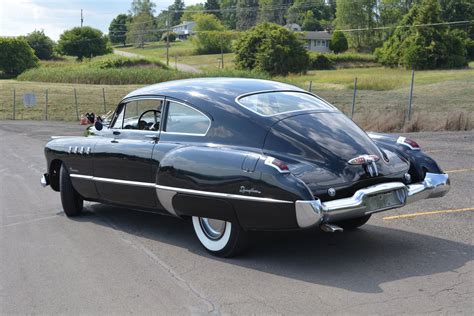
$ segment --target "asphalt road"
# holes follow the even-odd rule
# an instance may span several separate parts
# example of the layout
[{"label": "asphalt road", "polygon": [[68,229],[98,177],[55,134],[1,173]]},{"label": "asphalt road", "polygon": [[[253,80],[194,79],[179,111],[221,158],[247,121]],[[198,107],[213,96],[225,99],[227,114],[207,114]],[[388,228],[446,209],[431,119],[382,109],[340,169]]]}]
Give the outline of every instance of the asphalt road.
[{"label": "asphalt road", "polygon": [[[69,220],[61,210],[59,194],[39,185],[39,179],[45,168],[43,147],[51,135],[81,135],[83,127],[67,123],[26,121],[0,121],[0,314],[53,313],[77,314],[81,313],[102,314],[148,313],[171,314],[209,313],[358,314],[376,313],[391,314],[405,313],[472,314],[474,306],[473,242],[474,132],[411,134],[452,176],[452,190],[446,198],[422,201],[402,209],[374,215],[367,225],[357,231],[332,234],[315,231],[252,234],[253,246],[244,256],[232,259],[220,259],[209,256],[201,247],[194,235],[191,223],[173,218],[92,203],[87,203],[84,216]],[[437,210],[458,210],[450,213],[425,214]],[[414,213],[420,216],[388,218],[385,217]]]}]

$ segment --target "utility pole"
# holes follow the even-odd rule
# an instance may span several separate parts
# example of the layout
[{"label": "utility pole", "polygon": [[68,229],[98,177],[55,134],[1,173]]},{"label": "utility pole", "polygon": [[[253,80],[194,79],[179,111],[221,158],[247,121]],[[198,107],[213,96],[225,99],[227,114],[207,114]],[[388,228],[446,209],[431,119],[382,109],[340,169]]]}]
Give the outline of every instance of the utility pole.
[{"label": "utility pole", "polygon": [[84,21],[83,16],[83,9],[81,9],[81,29],[83,26],[83,19]]},{"label": "utility pole", "polygon": [[166,54],[167,66],[169,66],[169,38],[170,26],[169,28],[170,20],[170,11],[168,11],[168,13],[166,23],[167,34],[166,39]]}]

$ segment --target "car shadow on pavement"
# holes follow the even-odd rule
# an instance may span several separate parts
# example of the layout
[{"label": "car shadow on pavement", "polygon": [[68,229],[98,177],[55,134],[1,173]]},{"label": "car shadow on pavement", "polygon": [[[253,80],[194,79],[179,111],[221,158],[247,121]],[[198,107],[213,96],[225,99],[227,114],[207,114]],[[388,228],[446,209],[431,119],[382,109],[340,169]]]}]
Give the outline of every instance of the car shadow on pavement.
[{"label": "car shadow on pavement", "polygon": [[181,247],[201,256],[227,264],[234,265],[321,285],[341,288],[352,291],[364,293],[379,293],[383,291],[380,285],[384,283],[413,277],[453,271],[463,266],[473,258],[473,246],[436,237],[391,228],[375,226],[368,224],[355,231],[334,234],[324,233],[317,229],[287,232],[256,232],[251,234],[251,247],[247,252],[236,258],[223,259],[210,256],[200,245],[194,234],[191,222],[157,214],[140,212],[124,208],[99,204],[89,204],[86,208],[85,215],[74,220],[94,223],[112,228],[120,232]]}]

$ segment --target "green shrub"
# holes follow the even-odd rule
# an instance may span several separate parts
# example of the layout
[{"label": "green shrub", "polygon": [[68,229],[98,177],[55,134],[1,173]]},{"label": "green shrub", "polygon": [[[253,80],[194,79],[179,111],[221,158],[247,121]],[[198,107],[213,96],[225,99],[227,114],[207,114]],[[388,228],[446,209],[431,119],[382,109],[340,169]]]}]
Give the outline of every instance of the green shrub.
[{"label": "green shrub", "polygon": [[235,60],[237,69],[254,69],[267,72],[272,75],[286,75],[291,72],[296,73],[304,72],[308,69],[309,63],[309,56],[304,46],[304,43],[299,39],[297,34],[285,28],[273,23],[262,23],[243,33],[237,41],[234,47],[236,55]]},{"label": "green shrub", "polygon": [[172,42],[176,41],[177,37],[177,34],[173,32],[166,32],[162,34],[161,39],[162,41],[167,42],[167,41]]},{"label": "green shrub", "polygon": [[152,60],[144,58],[131,58],[120,56],[116,56],[112,55],[105,58],[101,58],[93,61],[90,64],[91,67],[97,67],[101,69],[118,68],[130,67],[139,66],[154,66],[162,68],[168,68],[165,64],[158,60]]},{"label": "green shrub", "polygon": [[474,61],[474,40],[469,38],[465,40],[466,51],[468,60],[473,61]]},{"label": "green shrub", "polygon": [[195,35],[192,40],[194,45],[196,46],[196,50],[197,54],[209,54],[226,53],[231,52],[232,46],[232,39],[236,37],[235,33],[230,31],[203,31]]},{"label": "green shrub", "polygon": [[85,57],[93,57],[107,54],[113,52],[108,42],[108,38],[103,35],[101,31],[90,27],[76,27],[63,33],[62,33],[58,42],[58,50],[60,54],[74,56],[81,60]]},{"label": "green shrub", "polygon": [[38,58],[34,54],[34,50],[30,47],[25,39],[15,38],[6,38],[0,37],[0,71],[3,71],[6,75],[11,76],[15,76],[21,73],[27,69],[37,67],[38,65]]},{"label": "green shrub", "polygon": [[337,31],[335,31],[332,35],[329,46],[332,51],[337,54],[346,51],[348,48],[348,42],[343,32]]},{"label": "green shrub", "polygon": [[48,60],[52,59],[53,55],[54,41],[53,43],[52,39],[45,35],[44,31],[38,31],[36,30],[28,34],[25,38],[30,46],[34,50],[35,54],[39,59],[44,60]]},{"label": "green shrub", "polygon": [[412,6],[410,10],[403,18],[400,25],[405,27],[397,28],[391,37],[384,44],[383,46],[375,51],[378,61],[387,66],[392,67],[403,66],[407,68],[424,69],[451,68],[463,67],[467,65],[466,54],[465,39],[466,33],[462,31],[450,29],[442,24],[435,27],[412,27],[415,25],[438,23],[442,22],[440,4],[435,0],[424,0],[419,3]]},{"label": "green shrub", "polygon": [[333,63],[327,55],[323,54],[311,54],[310,57],[311,66],[310,67],[311,69],[320,70],[326,70],[333,69]]}]

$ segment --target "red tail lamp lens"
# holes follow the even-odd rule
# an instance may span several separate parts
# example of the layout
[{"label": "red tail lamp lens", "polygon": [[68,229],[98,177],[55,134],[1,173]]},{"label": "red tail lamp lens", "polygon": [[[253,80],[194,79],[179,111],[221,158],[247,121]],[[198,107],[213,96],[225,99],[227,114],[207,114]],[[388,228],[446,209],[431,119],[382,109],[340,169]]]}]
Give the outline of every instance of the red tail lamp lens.
[{"label": "red tail lamp lens", "polygon": [[273,157],[267,157],[265,161],[265,164],[270,166],[276,169],[281,173],[287,173],[289,172],[289,168],[287,164],[280,160]]},{"label": "red tail lamp lens", "polygon": [[404,137],[401,136],[397,139],[397,143],[408,147],[413,150],[420,150],[420,148],[419,144],[415,141],[411,139]]}]

